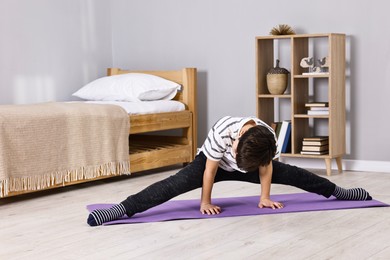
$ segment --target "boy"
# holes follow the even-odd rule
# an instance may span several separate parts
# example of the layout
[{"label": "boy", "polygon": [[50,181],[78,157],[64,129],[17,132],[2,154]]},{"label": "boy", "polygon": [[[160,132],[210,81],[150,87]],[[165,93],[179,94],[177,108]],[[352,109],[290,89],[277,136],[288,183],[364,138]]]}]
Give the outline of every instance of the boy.
[{"label": "boy", "polygon": [[140,192],[130,196],[125,200],[109,209],[95,210],[90,213],[87,221],[89,225],[96,226],[119,218],[126,215],[130,217],[136,213],[142,212],[150,208],[163,203],[174,197],[194,189],[202,187],[200,210],[201,214],[219,214],[221,210],[220,206],[211,204],[211,196],[213,184],[220,181],[230,180],[243,181],[260,184],[261,192],[258,207],[268,207],[274,209],[283,208],[283,203],[270,200],[270,191],[271,183],[283,184],[297,187],[309,192],[317,193],[328,198],[332,195],[341,200],[372,200],[368,192],[361,188],[345,189],[339,187],[327,179],[314,174],[306,170],[274,160],[280,156],[276,152],[276,137],[273,129],[259,119],[252,117],[243,118],[226,116],[219,120],[211,129],[206,140],[203,145],[200,152],[191,163],[174,175],[151,185]]}]

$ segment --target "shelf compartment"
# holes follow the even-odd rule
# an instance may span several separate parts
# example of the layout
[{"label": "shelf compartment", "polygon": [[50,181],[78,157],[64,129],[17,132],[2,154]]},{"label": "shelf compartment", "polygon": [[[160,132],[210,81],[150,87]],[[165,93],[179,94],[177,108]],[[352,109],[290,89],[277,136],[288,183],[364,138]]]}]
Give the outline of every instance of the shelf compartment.
[{"label": "shelf compartment", "polygon": [[[257,37],[256,40],[256,90],[258,95],[271,95],[267,87],[267,82],[266,77],[270,69],[274,68],[276,59],[280,59],[280,57],[289,57],[282,54],[283,50],[287,50],[289,54],[291,51],[291,36],[267,37]],[[283,63],[291,64],[288,58],[284,58],[281,62],[281,67]],[[291,74],[291,66],[285,66],[290,72]],[[275,52],[275,48],[278,48],[278,53]]]}]

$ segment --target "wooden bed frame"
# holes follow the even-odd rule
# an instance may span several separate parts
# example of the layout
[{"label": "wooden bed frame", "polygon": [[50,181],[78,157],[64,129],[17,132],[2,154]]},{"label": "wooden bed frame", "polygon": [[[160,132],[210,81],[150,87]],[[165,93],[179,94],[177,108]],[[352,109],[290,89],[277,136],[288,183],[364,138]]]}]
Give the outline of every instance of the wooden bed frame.
[{"label": "wooden bed frame", "polygon": [[[196,155],[197,143],[197,112],[196,68],[185,68],[181,70],[169,71],[135,71],[123,70],[116,68],[109,68],[107,73],[109,76],[133,72],[151,74],[176,82],[182,85],[182,91],[179,92],[174,99],[184,103],[186,107],[186,111],[153,114],[141,115],[130,115],[129,145],[130,149],[130,167],[131,173],[138,172],[180,163],[188,163],[192,161]],[[182,134],[179,136],[169,136],[150,134],[156,131],[171,130],[173,129],[182,129]],[[144,133],[148,133],[147,137]]]},{"label": "wooden bed frame", "polygon": [[[184,103],[186,107],[186,111],[140,115],[130,115],[129,144],[130,172],[134,173],[176,164],[186,164],[192,161],[196,155],[197,147],[197,93],[196,89],[197,83],[197,72],[195,68],[185,68],[181,70],[165,71],[133,71],[123,70],[116,68],[108,68],[108,75],[115,75],[133,72],[151,74],[176,82],[182,85],[182,90],[176,95],[174,99]],[[101,176],[89,179],[85,179],[58,184],[54,184],[49,187],[37,190],[19,191],[12,191],[6,196],[1,199],[18,195],[40,191],[103,179],[115,177],[115,175]],[[160,134],[152,134],[158,131],[169,130],[180,129],[181,131],[180,135],[172,136],[164,136]]]}]

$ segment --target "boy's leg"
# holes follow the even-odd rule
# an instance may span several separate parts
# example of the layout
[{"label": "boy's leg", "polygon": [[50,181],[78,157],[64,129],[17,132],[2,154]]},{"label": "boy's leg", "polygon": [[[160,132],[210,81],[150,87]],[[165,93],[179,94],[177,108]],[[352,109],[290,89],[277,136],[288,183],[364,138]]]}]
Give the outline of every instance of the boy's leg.
[{"label": "boy's leg", "polygon": [[332,182],[325,178],[319,176],[304,169],[286,164],[277,161],[273,161],[273,175],[272,182],[275,183],[291,185],[300,188],[304,190],[322,195],[328,198],[332,195],[341,200],[371,200],[372,198],[367,191],[361,188],[357,188],[345,189],[338,186]]},{"label": "boy's leg", "polygon": [[205,169],[206,157],[202,154],[197,155],[193,162],[192,162],[175,174],[163,180],[153,184],[136,194],[130,196],[125,200],[119,204],[113,206],[112,208],[104,210],[94,210],[89,216],[87,221],[89,225],[94,226],[100,225],[106,222],[114,220],[119,218],[126,214],[130,217],[136,213],[144,211],[150,208],[163,203],[174,197],[202,186],[204,169]]},{"label": "boy's leg", "polygon": [[122,202],[126,209],[126,213],[129,217],[137,213],[142,212],[148,209],[163,203],[183,193],[202,187],[203,177],[206,161],[206,157],[202,154],[197,155],[193,162],[192,162],[175,174],[161,181],[154,183],[138,193],[130,196]]},{"label": "boy's leg", "polygon": [[[281,184],[293,186],[304,190],[310,192],[322,195],[328,198],[332,195],[339,199],[346,200],[368,200],[372,199],[368,193],[368,192],[361,188],[345,189],[337,186],[327,179],[319,176],[304,169],[277,161],[272,161],[273,165],[272,183],[277,184]],[[238,172],[227,172],[219,169],[216,178],[216,182],[229,180],[244,181],[259,184],[260,182],[259,174],[257,171],[244,173]]]},{"label": "boy's leg", "polygon": [[273,168],[272,183],[288,185],[296,187],[304,190],[310,192],[319,194],[324,196],[328,198],[332,195],[335,189],[336,185],[327,179],[317,175],[304,169],[277,161],[273,161]]}]

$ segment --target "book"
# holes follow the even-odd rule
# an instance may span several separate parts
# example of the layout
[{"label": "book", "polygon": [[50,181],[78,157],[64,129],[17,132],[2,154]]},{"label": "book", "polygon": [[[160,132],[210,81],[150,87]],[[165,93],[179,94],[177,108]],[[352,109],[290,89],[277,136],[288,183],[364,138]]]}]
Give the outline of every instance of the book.
[{"label": "book", "polygon": [[302,151],[327,151],[329,150],[329,146],[328,145],[325,145],[321,146],[304,146],[302,147]]},{"label": "book", "polygon": [[323,110],[325,111],[319,110],[308,110],[307,113],[309,115],[329,115],[329,111]]},{"label": "book", "polygon": [[276,130],[275,134],[276,132],[276,137],[278,138],[280,133],[281,125],[282,127],[282,122],[276,122],[277,126],[276,124]]},{"label": "book", "polygon": [[320,141],[327,140],[330,138],[327,136],[314,136],[310,137],[305,137],[304,136],[303,141]]},{"label": "book", "polygon": [[276,133],[277,126],[278,122],[274,122],[272,123],[271,123],[270,127],[271,125],[271,127],[274,131]]},{"label": "book", "polygon": [[271,123],[270,127],[271,125],[271,127],[274,131],[277,138],[278,138],[282,122],[274,122],[272,123]]},{"label": "book", "polygon": [[328,107],[328,104],[330,103],[326,102],[308,102],[310,103],[306,103],[305,106],[306,107]]},{"label": "book", "polygon": [[286,134],[286,136],[284,140],[281,152],[284,153],[290,152],[291,150],[291,122],[289,121],[287,121],[288,123]]},{"label": "book", "polygon": [[305,140],[302,142],[303,146],[319,146],[328,145],[329,141],[328,139],[324,139],[326,140],[315,141]]},{"label": "book", "polygon": [[315,111],[329,111],[329,107],[317,107],[313,106],[315,107],[310,107],[310,110]]},{"label": "book", "polygon": [[302,143],[303,144],[301,154],[306,155],[319,155],[328,154],[329,152],[329,137],[327,136],[313,136],[311,137],[304,137]]},{"label": "book", "polygon": [[282,151],[283,145],[286,138],[288,129],[288,125],[291,124],[289,121],[283,121],[281,124],[281,126],[279,134],[277,138],[277,150],[276,154],[280,154]]},{"label": "book", "polygon": [[324,151],[301,151],[301,154],[306,155],[321,155],[328,154],[328,150]]}]

